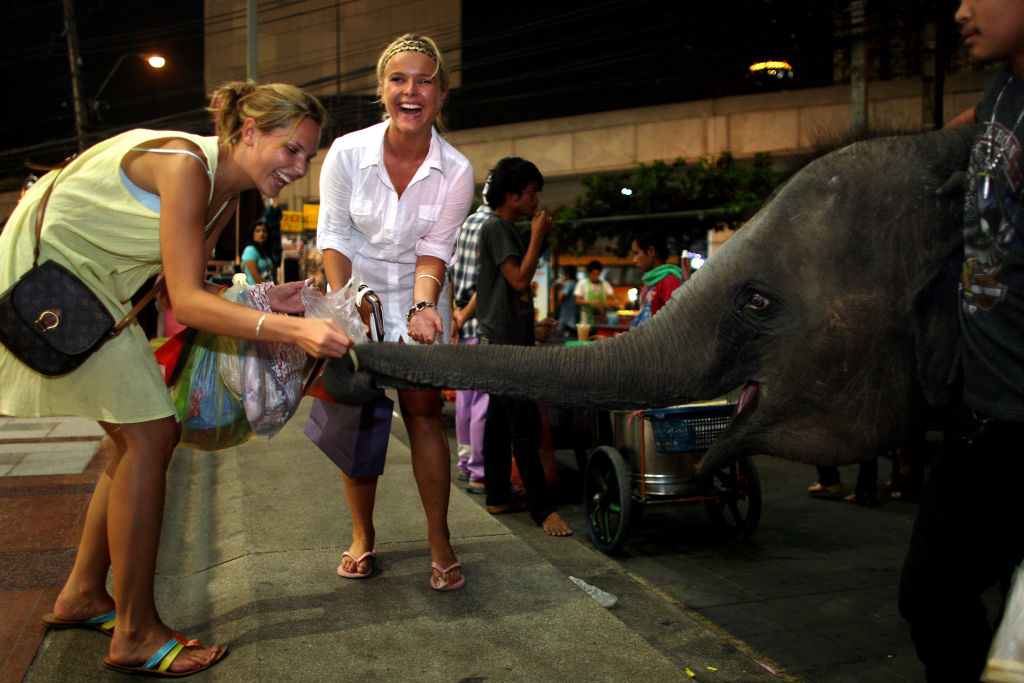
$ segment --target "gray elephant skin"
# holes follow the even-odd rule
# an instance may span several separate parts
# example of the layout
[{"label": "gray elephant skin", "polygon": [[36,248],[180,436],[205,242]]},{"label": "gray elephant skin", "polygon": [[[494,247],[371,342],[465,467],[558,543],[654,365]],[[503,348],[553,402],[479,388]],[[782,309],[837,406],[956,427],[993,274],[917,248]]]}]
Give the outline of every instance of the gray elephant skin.
[{"label": "gray elephant skin", "polygon": [[782,184],[759,212],[717,251],[649,322],[613,339],[576,347],[538,347],[383,344],[357,344],[358,373],[349,358],[330,362],[324,375],[326,389],[345,403],[360,403],[380,392],[376,387],[470,389],[562,406],[616,409],[658,408],[720,397],[733,390],[740,395],[730,424],[705,455],[701,467],[710,472],[744,455],[767,454],[818,465],[851,463],[880,455],[901,442],[910,421],[930,402],[944,401],[957,344],[957,280],[962,241],[962,182],[975,127],[858,142],[815,160]]}]

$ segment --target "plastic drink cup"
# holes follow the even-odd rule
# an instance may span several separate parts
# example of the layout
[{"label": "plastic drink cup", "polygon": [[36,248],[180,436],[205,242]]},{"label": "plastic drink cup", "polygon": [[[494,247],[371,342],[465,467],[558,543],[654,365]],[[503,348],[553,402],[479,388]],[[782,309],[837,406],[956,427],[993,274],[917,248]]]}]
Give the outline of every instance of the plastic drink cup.
[{"label": "plastic drink cup", "polygon": [[590,337],[591,326],[590,323],[580,323],[577,325],[578,339],[580,341],[588,341]]}]

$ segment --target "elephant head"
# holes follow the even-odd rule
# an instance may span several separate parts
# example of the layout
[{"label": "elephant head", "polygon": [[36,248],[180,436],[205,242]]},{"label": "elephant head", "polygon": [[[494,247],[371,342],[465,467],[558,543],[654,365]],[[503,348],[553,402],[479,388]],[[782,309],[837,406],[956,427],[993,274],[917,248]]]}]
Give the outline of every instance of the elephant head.
[{"label": "elephant head", "polygon": [[686,282],[659,313],[643,325],[613,339],[580,347],[541,347],[372,344],[356,345],[359,372],[352,373],[350,360],[329,363],[324,386],[341,400],[360,403],[375,392],[374,384],[404,388],[468,388],[568,407],[656,408],[718,397],[739,389],[738,404],[729,425],[705,456],[702,467],[715,469],[742,455],[769,454],[813,464],[842,464],[873,457],[900,443],[910,418],[930,399],[939,399],[957,346],[956,283],[961,236],[963,195],[951,180],[965,167],[975,130],[971,128],[909,136],[882,138],[851,145],[812,162],[777,189],[766,205]]}]

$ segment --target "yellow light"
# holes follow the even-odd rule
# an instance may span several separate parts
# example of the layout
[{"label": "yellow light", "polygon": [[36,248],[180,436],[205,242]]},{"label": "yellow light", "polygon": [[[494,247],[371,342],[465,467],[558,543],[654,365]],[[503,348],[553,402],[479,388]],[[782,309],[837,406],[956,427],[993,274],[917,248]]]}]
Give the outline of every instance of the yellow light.
[{"label": "yellow light", "polygon": [[753,72],[764,71],[771,73],[776,70],[792,70],[791,66],[788,62],[782,61],[766,61],[753,64],[749,67],[749,71]]},{"label": "yellow light", "polygon": [[151,67],[156,68],[161,68],[165,66],[166,62],[165,58],[158,55],[154,55],[147,58],[147,60]]}]

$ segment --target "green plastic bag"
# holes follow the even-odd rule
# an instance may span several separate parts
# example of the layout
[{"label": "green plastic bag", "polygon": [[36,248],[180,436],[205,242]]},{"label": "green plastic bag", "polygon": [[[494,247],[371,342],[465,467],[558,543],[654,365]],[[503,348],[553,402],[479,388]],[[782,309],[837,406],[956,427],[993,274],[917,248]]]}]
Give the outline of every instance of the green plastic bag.
[{"label": "green plastic bag", "polygon": [[253,436],[242,402],[228,387],[223,380],[219,368],[224,356],[241,356],[247,342],[192,329],[184,343],[187,355],[181,370],[170,389],[171,395],[182,429],[180,445],[199,450],[212,451],[239,445]]}]

